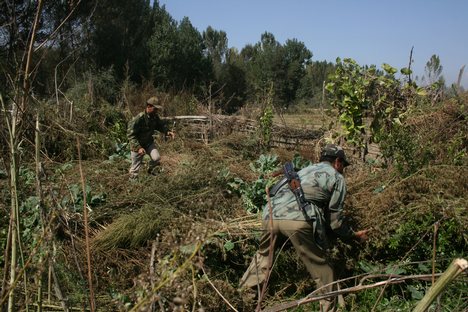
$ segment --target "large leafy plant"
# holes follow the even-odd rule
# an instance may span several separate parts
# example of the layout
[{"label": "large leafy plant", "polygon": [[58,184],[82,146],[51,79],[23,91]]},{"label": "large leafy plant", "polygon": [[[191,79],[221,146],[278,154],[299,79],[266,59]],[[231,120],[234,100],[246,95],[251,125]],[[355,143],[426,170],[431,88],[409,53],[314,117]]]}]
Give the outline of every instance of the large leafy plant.
[{"label": "large leafy plant", "polygon": [[[248,212],[255,213],[261,210],[263,206],[267,203],[266,187],[273,185],[281,174],[272,175],[273,172],[278,172],[280,164],[276,155],[264,155],[262,154],[256,161],[250,164],[250,168],[253,172],[258,173],[258,178],[251,182],[247,182],[239,178],[234,178],[232,182],[228,183],[229,187],[241,196],[245,208]],[[292,160],[293,165],[296,170],[302,169],[312,163],[308,160],[304,159],[297,153]]]},{"label": "large leafy plant", "polygon": [[[382,70],[378,70],[375,65],[363,67],[357,64],[354,60],[347,58],[342,61],[338,57],[336,71],[331,76],[326,88],[328,92],[330,104],[339,111],[339,120],[344,130],[344,135],[348,142],[360,147],[365,147],[369,142],[381,140],[383,136],[392,131],[393,126],[401,123],[418,94],[424,94],[413,82],[402,82],[395,77],[397,69],[387,64],[382,64]],[[411,75],[411,69],[404,68],[399,71],[404,75]]]},{"label": "large leafy plant", "polygon": [[256,161],[250,164],[250,169],[259,174],[258,178],[254,181],[250,182],[246,182],[240,178],[234,178],[233,181],[228,184],[232,190],[240,195],[243,201],[245,209],[249,212],[254,213],[258,212],[266,202],[266,187],[271,185],[276,179],[269,174],[277,170],[279,164],[277,155],[262,155]]}]

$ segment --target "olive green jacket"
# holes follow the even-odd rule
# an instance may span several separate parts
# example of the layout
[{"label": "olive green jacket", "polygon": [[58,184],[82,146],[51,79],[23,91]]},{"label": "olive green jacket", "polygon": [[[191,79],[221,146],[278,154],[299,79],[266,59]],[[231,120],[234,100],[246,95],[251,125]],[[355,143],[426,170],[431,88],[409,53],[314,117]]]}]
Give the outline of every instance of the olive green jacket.
[{"label": "olive green jacket", "polygon": [[153,135],[155,131],[159,131],[165,134],[168,132],[167,125],[165,121],[161,120],[157,114],[153,116],[149,116],[146,112],[141,112],[130,121],[127,128],[127,135],[129,142],[131,151],[137,152],[140,147],[146,148],[154,142]]},{"label": "olive green jacket", "polygon": [[[287,183],[278,190],[275,196],[271,197],[271,202],[273,217],[274,220],[287,220],[314,221],[319,219],[320,223],[328,230],[332,230],[336,235],[345,240],[349,240],[353,236],[353,232],[344,220],[344,202],[346,194],[346,185],[344,177],[332,167],[330,163],[326,161],[311,165],[303,169],[298,172],[305,197],[310,204],[305,207],[304,211],[300,208],[293,193],[289,188]],[[263,210],[263,220],[269,219],[269,208],[267,203]]]}]

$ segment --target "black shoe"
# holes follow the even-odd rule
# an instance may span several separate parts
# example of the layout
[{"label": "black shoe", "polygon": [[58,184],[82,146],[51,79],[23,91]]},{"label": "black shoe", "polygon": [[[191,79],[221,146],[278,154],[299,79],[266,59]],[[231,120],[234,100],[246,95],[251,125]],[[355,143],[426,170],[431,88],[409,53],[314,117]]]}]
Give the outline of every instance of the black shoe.
[{"label": "black shoe", "polygon": [[163,171],[162,170],[160,167],[154,167],[152,168],[148,168],[147,172],[149,175],[156,176]]}]

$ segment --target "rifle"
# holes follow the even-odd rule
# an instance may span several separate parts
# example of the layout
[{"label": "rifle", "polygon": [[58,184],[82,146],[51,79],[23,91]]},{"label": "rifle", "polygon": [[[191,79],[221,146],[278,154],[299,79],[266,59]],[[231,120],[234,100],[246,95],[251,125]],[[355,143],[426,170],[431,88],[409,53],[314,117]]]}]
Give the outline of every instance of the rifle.
[{"label": "rifle", "polygon": [[301,184],[299,176],[295,170],[294,169],[294,165],[290,162],[286,162],[283,167],[284,174],[290,189],[292,191],[296,198],[299,207],[305,215],[306,217],[305,208],[310,204],[306,201],[305,197]]},{"label": "rifle", "polygon": [[[314,229],[315,233],[314,237],[317,244],[319,248],[324,249],[328,249],[328,241],[325,233],[326,231],[324,227],[323,220],[323,212],[319,209],[314,209],[306,199],[301,184],[300,177],[294,169],[294,165],[290,162],[286,162],[283,167],[284,175],[290,189],[294,194],[299,207],[301,210],[306,220],[314,223]],[[307,213],[307,207],[311,207],[309,210],[314,210],[316,214],[315,218],[311,218]]]}]

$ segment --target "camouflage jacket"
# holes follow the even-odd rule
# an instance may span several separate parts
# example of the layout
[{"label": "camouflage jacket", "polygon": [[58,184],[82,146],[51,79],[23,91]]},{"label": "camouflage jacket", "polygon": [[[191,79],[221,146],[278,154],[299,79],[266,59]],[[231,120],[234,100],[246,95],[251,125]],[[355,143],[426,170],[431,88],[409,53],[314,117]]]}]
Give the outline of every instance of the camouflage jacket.
[{"label": "camouflage jacket", "polygon": [[[278,190],[275,196],[271,197],[271,202],[273,215],[273,219],[278,220],[315,220],[319,217],[322,224],[341,238],[347,240],[353,236],[353,232],[344,221],[344,215],[343,211],[346,192],[346,185],[344,177],[337,171],[333,168],[329,162],[321,162],[309,166],[303,169],[298,172],[306,200],[310,203],[304,210],[300,209],[295,196],[289,188],[287,183]],[[269,208],[267,203],[263,210],[263,220],[269,219]]]},{"label": "camouflage jacket", "polygon": [[130,145],[131,150],[135,152],[141,147],[146,148],[154,142],[153,135],[156,130],[166,134],[168,130],[167,127],[166,122],[160,119],[158,115],[153,116],[149,116],[146,112],[141,112],[130,121],[127,128],[127,135]]}]

